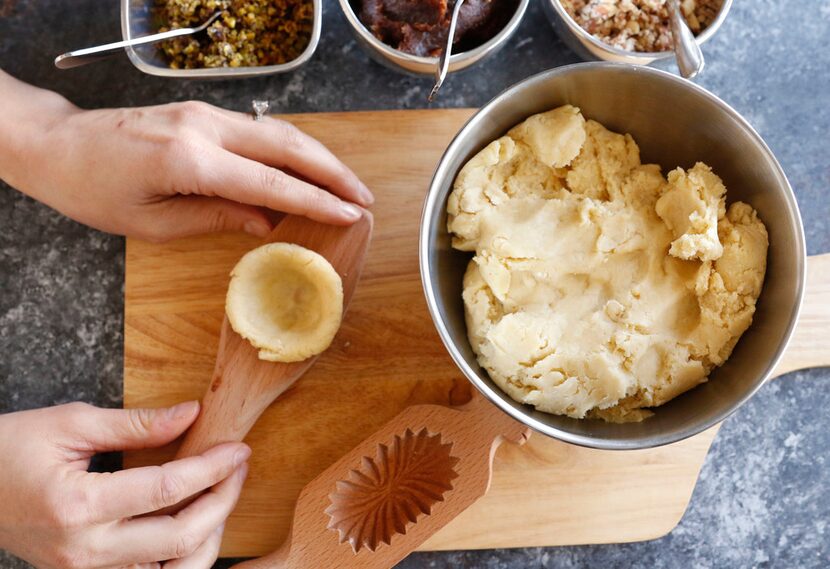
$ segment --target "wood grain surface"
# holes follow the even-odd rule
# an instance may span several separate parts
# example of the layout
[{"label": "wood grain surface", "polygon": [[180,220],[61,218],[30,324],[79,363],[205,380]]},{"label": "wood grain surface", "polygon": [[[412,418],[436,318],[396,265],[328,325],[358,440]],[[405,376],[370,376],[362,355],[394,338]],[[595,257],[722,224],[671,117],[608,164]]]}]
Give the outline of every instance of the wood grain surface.
[{"label": "wood grain surface", "polygon": [[[261,414],[276,398],[288,389],[316,362],[317,356],[289,363],[260,360],[258,356],[259,350],[233,330],[226,315],[221,328],[214,370],[211,381],[202,398],[199,416],[184,436],[175,458],[195,456],[221,443],[242,441]],[[359,281],[370,243],[373,223],[372,214],[364,210],[361,219],[349,226],[337,226],[316,222],[301,216],[285,216],[264,241],[268,243],[290,242],[320,254],[326,259],[341,278],[344,312],[346,311]]]},{"label": "wood grain surface", "polygon": [[[422,201],[435,166],[446,146],[472,110],[441,110],[294,115],[286,118],[321,140],[358,173],[376,194],[374,235],[364,273],[338,336],[309,372],[267,409],[245,440],[253,449],[250,473],[238,505],[226,527],[222,556],[254,556],[273,551],[286,539],[296,499],[305,485],[405,408],[417,404],[459,405],[470,399],[471,387],[446,354],[427,312],[418,274],[417,241]],[[495,457],[490,491],[421,546],[423,550],[464,549],[621,542],[651,539],[668,533],[683,516],[707,451],[718,427],[688,440],[659,449],[621,452],[598,451],[567,445],[536,435],[524,446],[502,445]],[[213,373],[229,271],[241,255],[258,244],[257,239],[241,234],[218,234],[156,245],[128,239],[126,269],[124,406],[160,406],[201,397]],[[156,463],[172,458],[175,447],[132,453],[125,457],[126,467]]]},{"label": "wood grain surface", "polygon": [[494,453],[504,441],[522,445],[530,435],[530,429],[497,410],[482,395],[476,395],[469,404],[453,409],[439,405],[418,405],[408,407],[376,433],[362,442],[309,483],[300,493],[289,537],[281,547],[271,554],[239,565],[239,569],[302,569],[324,567],[359,569],[385,569],[393,566],[486,493],[490,483]]},{"label": "wood grain surface", "polygon": [[773,373],[774,377],[796,370],[815,367],[825,367],[830,365],[830,253],[807,257],[805,291],[798,323],[786,351]]}]

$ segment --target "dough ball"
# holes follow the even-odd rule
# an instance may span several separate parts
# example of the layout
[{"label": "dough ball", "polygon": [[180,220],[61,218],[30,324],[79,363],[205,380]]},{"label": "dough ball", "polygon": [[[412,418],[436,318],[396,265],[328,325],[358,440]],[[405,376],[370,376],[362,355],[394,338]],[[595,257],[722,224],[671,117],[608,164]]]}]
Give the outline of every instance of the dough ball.
[{"label": "dough ball", "polygon": [[270,243],[254,249],[242,257],[232,271],[226,301],[226,311],[232,328],[259,350],[259,359],[278,362],[298,362],[318,354],[329,347],[341,323],[343,308],[343,292],[341,278],[328,261],[317,253],[297,245],[286,243]]},{"label": "dough ball", "polygon": [[695,259],[706,261],[718,259],[724,252],[718,236],[718,222],[725,216],[725,199],[726,189],[720,178],[705,164],[699,162],[688,172],[678,168],[669,173],[667,189],[656,203],[656,212],[665,223],[674,236],[669,253],[673,256],[684,260]]},{"label": "dough ball", "polygon": [[508,132],[508,136],[527,145],[536,159],[546,165],[557,168],[567,166],[579,153],[586,139],[585,122],[578,108],[569,105],[565,105],[553,110],[533,115]]}]

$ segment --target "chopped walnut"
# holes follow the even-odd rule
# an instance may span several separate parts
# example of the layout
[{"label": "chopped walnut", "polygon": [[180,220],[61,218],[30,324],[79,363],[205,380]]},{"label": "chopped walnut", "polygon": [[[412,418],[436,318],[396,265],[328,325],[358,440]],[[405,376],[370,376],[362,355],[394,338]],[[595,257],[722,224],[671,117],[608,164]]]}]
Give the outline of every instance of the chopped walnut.
[{"label": "chopped walnut", "polygon": [[[657,52],[672,50],[672,40],[668,9],[665,0],[561,0],[562,5],[568,13],[581,27],[601,41],[611,46],[629,51],[644,52]],[[707,28],[715,18],[720,10],[724,0],[681,0],[681,9],[692,32],[697,35]]]}]

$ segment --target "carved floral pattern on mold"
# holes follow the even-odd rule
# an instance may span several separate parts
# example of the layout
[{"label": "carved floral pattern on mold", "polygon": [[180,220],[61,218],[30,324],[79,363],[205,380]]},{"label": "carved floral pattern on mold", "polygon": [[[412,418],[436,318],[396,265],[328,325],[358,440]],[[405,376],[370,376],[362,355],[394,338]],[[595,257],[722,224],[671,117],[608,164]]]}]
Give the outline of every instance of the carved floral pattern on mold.
[{"label": "carved floral pattern on mold", "polygon": [[346,478],[335,483],[336,491],[329,496],[331,503],[325,512],[331,517],[327,528],[338,531],[340,543],[349,542],[356,554],[363,546],[373,552],[382,543],[390,544],[394,534],[406,534],[407,525],[416,522],[421,515],[430,515],[433,505],[444,500],[444,494],[453,488],[451,481],[459,475],[453,470],[459,459],[451,455],[452,443],[442,443],[440,434],[430,435],[425,427],[416,434],[408,429],[401,435],[396,435],[390,445],[379,444],[375,457],[364,456],[359,466],[351,470]]}]

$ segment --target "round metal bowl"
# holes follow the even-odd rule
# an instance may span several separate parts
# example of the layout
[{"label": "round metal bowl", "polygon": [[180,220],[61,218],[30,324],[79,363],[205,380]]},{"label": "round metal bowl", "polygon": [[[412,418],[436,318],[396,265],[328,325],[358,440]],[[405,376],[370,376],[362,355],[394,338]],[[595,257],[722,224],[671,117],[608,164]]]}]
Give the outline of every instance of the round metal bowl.
[{"label": "round metal bowl", "polygon": [[[647,65],[655,61],[675,56],[673,51],[653,52],[633,52],[611,46],[603,42],[582,28],[566,11],[559,0],[542,0],[543,8],[548,19],[561,39],[574,51],[584,59],[591,60],[601,60],[642,65]],[[723,23],[732,5],[732,0],[724,0],[720,10],[714,21],[700,34],[696,37],[698,44],[702,44],[709,40],[718,30]]]},{"label": "round metal bowl", "polygon": [[[425,57],[415,56],[395,49],[375,37],[362,23],[348,0],[338,0],[343,12],[358,43],[373,60],[391,69],[408,74],[427,75],[434,75],[438,62],[438,57]],[[529,0],[519,0],[515,13],[502,30],[488,41],[473,49],[451,55],[447,72],[452,73],[470,66],[492,55],[504,46],[520,24],[529,4]]]},{"label": "round metal bowl", "polygon": [[[442,340],[458,367],[478,390],[509,415],[541,433],[569,443],[604,449],[638,449],[668,444],[696,434],[725,419],[758,390],[771,373],[787,345],[797,319],[803,293],[806,256],[803,229],[795,198],[781,167],[763,140],[735,110],[706,90],[665,72],[645,67],[606,63],[587,63],[562,67],[536,75],[506,90],[477,112],[454,138],[438,164],[425,201],[419,246],[421,276],[429,310]],[[613,131],[631,134],[639,145],[643,163],[659,163],[665,172],[677,166],[690,167],[697,161],[708,163],[726,184],[729,201],[743,200],[755,207],[768,230],[770,242],[766,278],[751,328],[742,336],[729,360],[710,375],[709,381],[655,409],[655,415],[639,423],[614,424],[596,420],[580,420],[539,412],[508,397],[478,364],[468,341],[462,297],[462,277],[472,255],[452,249],[447,227],[446,203],[457,172],[475,153],[527,117],[568,103],[579,107],[587,118],[595,119]]]}]

